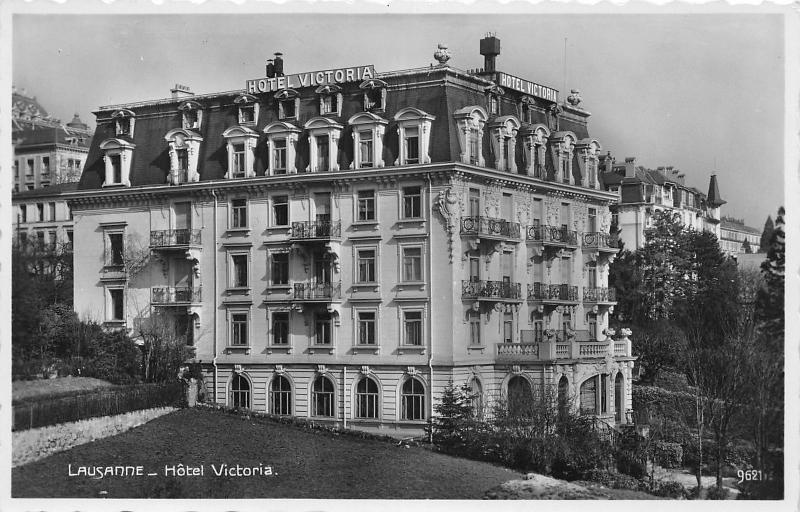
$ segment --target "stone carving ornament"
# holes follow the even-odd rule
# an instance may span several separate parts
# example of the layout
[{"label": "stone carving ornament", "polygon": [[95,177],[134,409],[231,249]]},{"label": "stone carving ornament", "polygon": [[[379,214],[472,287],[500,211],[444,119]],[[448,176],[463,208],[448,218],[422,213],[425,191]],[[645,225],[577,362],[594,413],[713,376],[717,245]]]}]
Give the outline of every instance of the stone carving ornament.
[{"label": "stone carving ornament", "polygon": [[459,195],[451,188],[440,190],[433,207],[441,216],[444,222],[448,235],[449,262],[453,263],[453,247],[455,240],[458,220],[461,212]]}]

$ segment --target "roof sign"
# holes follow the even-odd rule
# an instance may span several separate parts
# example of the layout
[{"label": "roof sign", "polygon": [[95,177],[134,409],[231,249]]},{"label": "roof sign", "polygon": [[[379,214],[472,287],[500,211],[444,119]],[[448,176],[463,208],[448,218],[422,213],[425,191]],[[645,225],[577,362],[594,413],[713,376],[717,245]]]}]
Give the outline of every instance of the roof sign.
[{"label": "roof sign", "polygon": [[558,91],[554,89],[538,84],[501,72],[497,72],[497,84],[502,87],[513,89],[538,98],[553,102],[558,102]]},{"label": "roof sign", "polygon": [[319,86],[371,79],[375,77],[374,65],[368,65],[302,73],[269,78],[250,79],[246,81],[246,93],[253,94],[271,92],[279,90],[313,86]]}]

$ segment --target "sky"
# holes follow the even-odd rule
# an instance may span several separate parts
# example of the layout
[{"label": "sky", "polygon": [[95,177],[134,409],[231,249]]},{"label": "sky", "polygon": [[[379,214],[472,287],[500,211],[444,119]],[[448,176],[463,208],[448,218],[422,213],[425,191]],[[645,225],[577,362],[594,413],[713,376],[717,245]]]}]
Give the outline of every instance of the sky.
[{"label": "sky", "polygon": [[484,66],[478,42],[489,31],[502,40],[497,69],[559,90],[563,100],[572,88],[580,90],[584,108],[591,112],[588,132],[620,161],[632,156],[644,167],[673,166],[686,174],[687,184],[707,193],[710,174],[717,172],[721,195],[727,202],[721,213],[743,219],[758,230],[784,201],[784,46],[782,17],[772,14],[578,14],[459,15],[429,14],[324,15],[290,14],[172,15],[13,15],[12,71],[14,85],[35,96],[48,112],[67,123],[76,111],[89,125],[94,125],[93,111],[103,105],[168,97],[175,82],[187,85],[198,94],[243,89],[247,79],[264,77],[264,63],[276,50],[284,53],[286,74],[373,63],[377,72],[430,65],[438,43],[446,44],[453,56],[448,64],[464,70]]}]

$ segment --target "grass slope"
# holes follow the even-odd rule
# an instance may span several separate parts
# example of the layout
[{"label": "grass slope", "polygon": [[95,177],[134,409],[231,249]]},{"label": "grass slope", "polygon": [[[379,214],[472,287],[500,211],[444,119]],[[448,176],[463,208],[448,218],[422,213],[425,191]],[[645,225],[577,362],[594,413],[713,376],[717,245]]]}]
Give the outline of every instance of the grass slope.
[{"label": "grass slope", "polygon": [[12,382],[12,400],[26,400],[38,397],[58,396],[78,391],[88,391],[100,388],[112,386],[112,383],[99,379],[84,377],[63,377],[63,378],[22,381],[16,381]]},{"label": "grass slope", "polygon": [[[481,499],[486,491],[506,481],[521,477],[519,473],[485,463],[447,456],[417,447],[404,448],[382,441],[357,439],[321,432],[305,431],[289,426],[252,421],[212,411],[184,409],[160,418],[123,434],[93,442],[15,469],[12,473],[12,496],[20,498],[58,497],[97,497],[102,490],[107,498],[288,498],[390,499],[394,498]],[[68,476],[68,464],[86,466],[143,465],[146,472],[158,472],[160,476],[90,478],[83,476]],[[216,477],[211,470],[211,463],[248,466],[270,465],[277,476]],[[195,466],[205,465],[204,477],[163,477],[164,466],[180,464]]]}]

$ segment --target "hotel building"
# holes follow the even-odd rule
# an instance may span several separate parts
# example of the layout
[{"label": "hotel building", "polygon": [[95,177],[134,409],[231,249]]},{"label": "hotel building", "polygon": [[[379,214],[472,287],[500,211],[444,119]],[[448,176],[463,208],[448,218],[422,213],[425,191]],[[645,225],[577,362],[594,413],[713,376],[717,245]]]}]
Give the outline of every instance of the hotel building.
[{"label": "hotel building", "polygon": [[490,36],[480,41],[486,68],[469,72],[448,65],[450,54],[441,44],[435,54],[436,64],[402,71],[376,71],[372,64],[284,75],[281,55],[268,62],[266,77],[247,81],[243,90],[199,95],[177,86],[171,98],[102,107],[96,113],[97,127],[79,188],[70,201],[75,217],[75,310],[83,317],[102,319],[107,327],[132,330],[158,311],[173,319],[177,333],[195,349],[195,361],[202,365],[208,397],[218,403],[345,424],[418,430],[427,422],[447,381],[472,386],[484,411],[499,396],[513,397],[543,386],[573,398],[576,410],[622,424],[631,405],[631,341],[606,329],[616,296],[607,286],[608,266],[617,251],[609,208],[618,196],[601,188],[598,161],[602,145],[589,135],[586,112],[576,91],[562,104],[556,90],[494,70],[500,41]]}]

